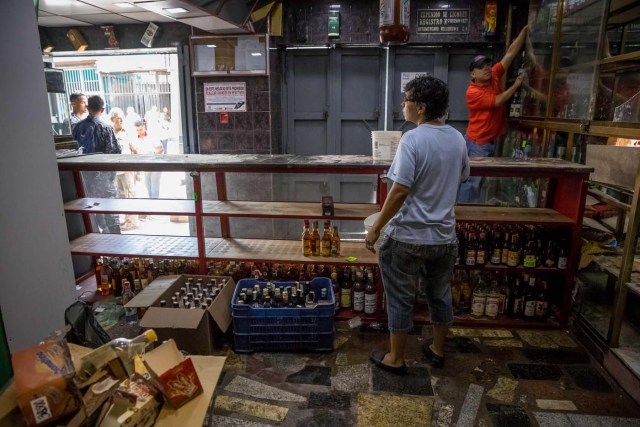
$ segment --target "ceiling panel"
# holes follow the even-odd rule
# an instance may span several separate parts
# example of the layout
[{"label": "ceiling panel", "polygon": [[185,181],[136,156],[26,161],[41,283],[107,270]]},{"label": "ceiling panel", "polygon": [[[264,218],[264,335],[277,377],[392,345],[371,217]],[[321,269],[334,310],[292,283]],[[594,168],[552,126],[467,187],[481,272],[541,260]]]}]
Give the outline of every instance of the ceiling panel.
[{"label": "ceiling panel", "polygon": [[121,13],[121,15],[143,22],[147,23],[152,22],[156,23],[159,22],[175,22],[175,20],[171,18],[167,17],[151,12],[137,12],[135,13]]},{"label": "ceiling panel", "polygon": [[[139,6],[150,11],[177,19],[205,16],[209,14],[190,4],[177,0],[164,0],[160,1],[149,1],[136,3]],[[182,8],[188,11],[187,12],[181,13],[171,13],[166,10],[172,8]]]},{"label": "ceiling panel", "polygon": [[96,25],[124,24],[138,24],[138,21],[130,18],[113,13],[102,13],[104,14],[75,15],[72,17],[78,20]]},{"label": "ceiling panel", "polygon": [[[144,9],[134,5],[133,4],[133,0],[77,0],[84,2],[111,12],[117,13],[126,12],[140,12],[144,11]],[[132,4],[132,7],[125,7],[117,6],[116,3],[128,3]]]},{"label": "ceiling panel", "polygon": [[62,16],[43,16],[38,18],[38,26],[53,27],[76,26],[91,26],[92,24],[80,21],[66,17]]},{"label": "ceiling panel", "polygon": [[39,9],[56,15],[67,16],[78,14],[89,14],[102,13],[105,11],[98,7],[93,6],[89,4],[77,1],[63,0],[39,0]]},{"label": "ceiling panel", "polygon": [[183,19],[179,19],[178,21],[187,25],[193,26],[207,31],[222,30],[231,30],[241,32],[246,32],[246,31],[236,26],[236,25],[214,16],[207,16],[203,17],[191,18]]}]

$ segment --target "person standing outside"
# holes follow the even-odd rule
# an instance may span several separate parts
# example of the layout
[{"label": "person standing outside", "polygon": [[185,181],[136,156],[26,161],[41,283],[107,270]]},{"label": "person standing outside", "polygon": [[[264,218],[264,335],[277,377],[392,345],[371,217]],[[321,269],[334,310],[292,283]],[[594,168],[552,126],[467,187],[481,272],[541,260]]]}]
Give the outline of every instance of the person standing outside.
[{"label": "person standing outside", "polygon": [[[160,140],[147,132],[144,121],[139,120],[134,123],[137,137],[138,154],[163,154],[164,150]],[[162,172],[148,171],[145,174],[145,182],[149,198],[159,198],[160,184]]]},{"label": "person standing outside", "polygon": [[81,121],[86,118],[88,114],[87,107],[87,99],[84,93],[76,92],[70,95],[70,102],[72,109],[70,116],[70,126],[72,133],[76,125]]},{"label": "person standing outside", "polygon": [[[121,150],[112,127],[101,120],[105,103],[101,96],[95,95],[88,98],[88,107],[89,115],[75,126],[72,137],[77,141],[85,154],[95,153],[114,154],[120,154]],[[118,197],[115,182],[115,171],[98,171],[96,172],[83,172],[83,179],[86,191],[88,197],[113,198]],[[102,233],[120,233],[119,215],[107,214],[109,215],[96,215],[96,221]]]},{"label": "person standing outside", "polygon": [[[125,117],[122,109],[116,107],[111,109],[110,114],[110,118],[112,123],[116,138],[121,149],[121,154],[137,154],[138,150],[134,140],[124,127],[124,123]],[[122,171],[116,171],[116,182],[118,197],[123,198],[135,198],[136,172]],[[121,230],[130,230],[138,227],[138,215],[125,215],[125,220],[121,227]]]},{"label": "person standing outside", "polygon": [[[465,138],[469,157],[493,157],[497,139],[506,132],[506,118],[504,106],[522,84],[524,76],[519,75],[512,86],[505,90],[505,73],[522,48],[527,37],[529,29],[525,26],[510,46],[502,59],[491,67],[491,59],[483,55],[475,55],[469,67],[471,82],[466,92],[466,102],[469,112],[469,119]],[[477,202],[480,197],[481,177],[471,177],[459,187],[458,202],[465,203]]]},{"label": "person standing outside", "polygon": [[413,328],[413,309],[419,284],[424,283],[433,325],[433,344],[422,348],[431,366],[438,368],[444,366],[444,346],[448,329],[454,320],[450,287],[458,246],[455,230],[455,211],[456,195],[460,182],[468,178],[470,169],[464,138],[461,133],[440,120],[447,112],[449,101],[449,91],[445,82],[430,76],[421,76],[406,83],[403,107],[404,119],[418,126],[403,135],[387,176],[393,183],[380,213],[365,239],[367,249],[375,253],[374,245],[380,237],[381,231],[386,226],[382,243],[379,250],[379,265],[387,300],[388,325],[390,332],[390,352],[379,350],[371,353],[370,359],[376,366],[395,374],[406,374],[405,353],[408,334]]}]

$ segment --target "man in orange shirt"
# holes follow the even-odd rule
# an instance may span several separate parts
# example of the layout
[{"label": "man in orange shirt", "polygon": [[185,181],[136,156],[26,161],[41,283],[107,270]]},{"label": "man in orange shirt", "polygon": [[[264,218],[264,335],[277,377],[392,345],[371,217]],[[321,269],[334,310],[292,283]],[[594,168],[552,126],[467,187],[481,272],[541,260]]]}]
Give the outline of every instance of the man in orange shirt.
[{"label": "man in orange shirt", "polygon": [[[505,90],[505,73],[523,46],[528,34],[528,26],[525,26],[510,46],[501,61],[491,67],[491,59],[483,55],[476,55],[469,66],[471,83],[466,92],[466,103],[469,110],[469,119],[467,131],[465,137],[469,157],[493,157],[496,139],[506,132],[506,123],[504,105],[513,95],[522,83],[523,76],[518,76],[512,86]],[[461,184],[458,194],[458,203],[470,203],[479,201],[481,181],[481,177],[470,177],[467,181]]]}]

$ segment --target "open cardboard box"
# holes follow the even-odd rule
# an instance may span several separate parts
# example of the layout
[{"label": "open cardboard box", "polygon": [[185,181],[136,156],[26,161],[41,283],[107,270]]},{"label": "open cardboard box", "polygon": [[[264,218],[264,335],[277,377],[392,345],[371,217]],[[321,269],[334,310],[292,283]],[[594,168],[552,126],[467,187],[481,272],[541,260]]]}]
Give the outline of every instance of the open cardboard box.
[{"label": "open cardboard box", "polygon": [[179,350],[173,340],[169,340],[150,352],[145,354],[143,359],[145,366],[161,390],[167,402],[176,410],[203,392],[201,383],[191,358],[185,358]]},{"label": "open cardboard box", "polygon": [[[173,339],[179,348],[191,354],[206,355],[211,354],[215,348],[221,346],[224,334],[228,329],[232,320],[231,301],[236,285],[231,277],[212,276],[181,275],[179,276],[161,276],[155,280],[124,307],[148,308],[140,321],[140,327],[155,329],[160,341]],[[165,300],[169,305],[172,297],[186,282],[188,278],[193,278],[195,282],[200,277],[207,283],[210,279],[215,279],[219,282],[224,279],[227,283],[207,310],[160,307],[160,301]]]}]

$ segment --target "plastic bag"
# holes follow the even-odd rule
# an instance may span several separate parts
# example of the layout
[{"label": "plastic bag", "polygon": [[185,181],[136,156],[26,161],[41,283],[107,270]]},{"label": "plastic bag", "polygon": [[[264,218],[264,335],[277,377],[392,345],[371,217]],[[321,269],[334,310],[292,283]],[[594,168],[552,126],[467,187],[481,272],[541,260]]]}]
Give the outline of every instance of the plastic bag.
[{"label": "plastic bag", "polygon": [[90,307],[81,301],[76,301],[65,310],[65,324],[72,326],[66,337],[69,342],[92,348],[96,348],[110,341],[110,337],[105,331],[95,318]]}]

